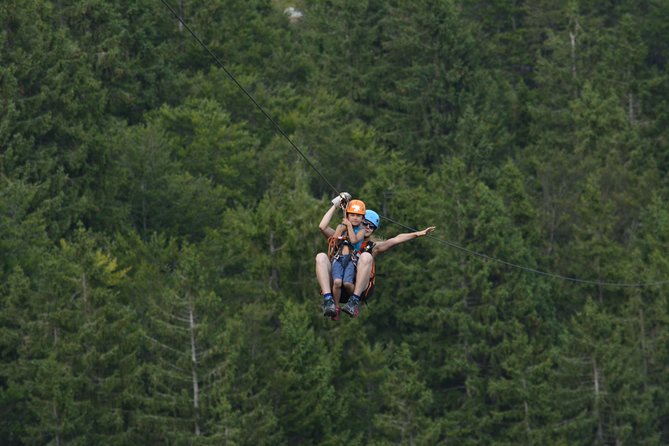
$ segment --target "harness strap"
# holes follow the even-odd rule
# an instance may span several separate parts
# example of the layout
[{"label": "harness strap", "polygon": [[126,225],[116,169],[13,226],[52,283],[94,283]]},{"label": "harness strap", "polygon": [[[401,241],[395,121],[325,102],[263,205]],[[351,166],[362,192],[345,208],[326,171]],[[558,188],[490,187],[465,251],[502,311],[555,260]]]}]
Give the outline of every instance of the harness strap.
[{"label": "harness strap", "polygon": [[[370,297],[374,290],[375,284],[375,263],[373,258],[372,263],[369,282],[367,287],[361,296],[361,299],[364,303]],[[355,257],[356,266],[357,268],[357,261],[360,254],[367,252],[371,255],[375,243],[372,241],[364,241],[361,246]]]},{"label": "harness strap", "polygon": [[371,296],[374,290],[375,286],[375,265],[376,264],[372,263],[372,268],[370,274],[370,279],[367,287],[360,297],[361,297],[361,301],[366,303],[367,299]]},{"label": "harness strap", "polygon": [[[332,261],[338,258],[341,254],[342,247],[346,244],[351,247],[353,247],[348,240],[344,237],[337,238],[331,235],[328,240],[328,258]],[[361,296],[361,299],[364,303],[373,292],[375,285],[375,262],[372,260],[372,267],[370,273],[370,279],[367,287]],[[364,252],[368,252],[371,254],[374,244],[372,241],[366,241],[362,243],[359,251],[351,251],[351,260],[357,268],[357,262],[360,254]]]},{"label": "harness strap", "polygon": [[346,237],[342,237],[336,238],[333,236],[328,239],[328,257],[330,261],[336,260],[341,256],[342,250],[344,246],[353,246],[347,241]]},{"label": "harness strap", "polygon": [[355,250],[354,251],[354,246],[346,236],[342,236],[338,238],[331,236],[328,240],[328,257],[330,261],[334,260],[339,258],[342,252],[344,246],[349,247],[349,253],[353,259],[357,254]]}]

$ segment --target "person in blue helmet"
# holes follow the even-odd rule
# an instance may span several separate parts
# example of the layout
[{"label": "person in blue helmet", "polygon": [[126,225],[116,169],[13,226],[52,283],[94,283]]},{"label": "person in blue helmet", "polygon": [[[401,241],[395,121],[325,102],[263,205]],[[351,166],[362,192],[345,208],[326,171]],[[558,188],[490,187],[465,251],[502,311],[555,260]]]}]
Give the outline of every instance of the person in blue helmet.
[{"label": "person in blue helmet", "polygon": [[372,236],[376,230],[380,227],[380,217],[374,210],[366,210],[365,217],[361,224],[363,230],[364,238],[357,256],[356,265],[356,277],[354,290],[348,301],[341,310],[353,318],[359,316],[359,306],[362,296],[368,297],[373,289],[373,285],[375,276],[374,265],[374,258],[400,244],[414,239],[419,237],[423,237],[431,233],[435,230],[435,226],[431,226],[419,231],[399,234],[387,240],[373,240]]},{"label": "person in blue helmet", "polygon": [[[430,234],[436,227],[431,226],[421,231],[400,234],[388,240],[375,240],[371,237],[380,226],[380,215],[372,210],[366,210],[364,217],[360,225],[363,239],[356,253],[354,262],[356,266],[354,288],[346,304],[341,310],[353,318],[358,316],[360,301],[372,293],[374,282],[374,258],[378,255],[387,251],[400,244],[410,240]],[[323,297],[323,314],[335,321],[339,319],[339,302],[334,302],[332,291],[333,280],[332,275],[332,262],[327,253],[321,252],[316,255],[316,276],[321,289],[321,293]],[[343,193],[332,200],[332,206],[323,217],[319,226],[321,233],[330,239],[336,231],[328,226],[334,214],[343,201],[351,198],[348,193]]]}]

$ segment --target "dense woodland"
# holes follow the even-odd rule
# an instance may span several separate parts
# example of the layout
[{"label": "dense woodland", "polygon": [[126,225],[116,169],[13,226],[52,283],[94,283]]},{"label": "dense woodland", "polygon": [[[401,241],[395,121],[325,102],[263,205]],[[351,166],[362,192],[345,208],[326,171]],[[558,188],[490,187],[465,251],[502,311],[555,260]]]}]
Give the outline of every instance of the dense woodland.
[{"label": "dense woodland", "polygon": [[[669,445],[669,76],[669,3],[665,0],[410,0],[166,0],[185,21],[184,27],[161,0],[3,0],[0,4],[0,444],[5,445]],[[382,215],[381,238],[436,224],[433,236],[406,243],[377,258],[377,291],[358,319],[324,319],[313,258],[327,246],[317,227],[332,197],[346,190]],[[304,14],[291,18],[284,10],[291,5]],[[268,119],[239,86],[256,99]],[[188,32],[191,28],[211,54]]]}]

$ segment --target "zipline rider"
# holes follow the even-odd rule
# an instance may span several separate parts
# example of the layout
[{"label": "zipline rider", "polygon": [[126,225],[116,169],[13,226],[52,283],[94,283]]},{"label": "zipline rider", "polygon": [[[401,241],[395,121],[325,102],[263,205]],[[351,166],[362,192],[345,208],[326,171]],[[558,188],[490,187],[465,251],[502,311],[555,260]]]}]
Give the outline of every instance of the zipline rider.
[{"label": "zipline rider", "polygon": [[[341,310],[353,318],[359,316],[359,303],[369,298],[373,291],[375,279],[375,273],[374,258],[378,255],[387,251],[402,243],[430,234],[434,231],[435,226],[428,227],[424,230],[400,234],[388,240],[371,240],[372,235],[380,226],[380,217],[374,210],[366,210],[365,217],[361,223],[364,239],[354,258],[356,266],[355,285],[353,292],[345,305]],[[339,320],[339,312],[332,295],[332,262],[328,254],[321,252],[316,255],[316,276],[320,286],[323,297],[323,310],[324,316]],[[339,207],[350,199],[351,195],[345,192],[331,200],[332,206],[324,215],[319,225],[320,232],[329,240],[329,246],[333,245],[332,238],[336,232],[329,225],[334,214]]]}]

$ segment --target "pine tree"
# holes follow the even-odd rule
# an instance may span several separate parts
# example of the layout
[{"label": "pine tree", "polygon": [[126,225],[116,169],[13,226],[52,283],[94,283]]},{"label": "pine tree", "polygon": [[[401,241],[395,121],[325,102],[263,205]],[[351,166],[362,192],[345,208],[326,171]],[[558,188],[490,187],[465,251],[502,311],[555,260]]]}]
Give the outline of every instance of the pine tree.
[{"label": "pine tree", "polygon": [[381,69],[376,63],[382,50],[380,44],[381,24],[387,8],[386,2],[375,0],[352,1],[348,0],[341,0],[333,2],[308,2],[305,22],[298,27],[298,35],[304,43],[308,54],[315,54],[318,84],[340,98],[345,98],[359,106],[354,113],[358,114],[366,120],[373,118],[373,111],[380,101],[379,92],[373,81]]},{"label": "pine tree", "polygon": [[[549,298],[543,302],[534,295],[541,295],[542,283],[533,284],[531,276],[493,259],[534,267],[535,263],[520,234],[532,234],[532,215],[524,215],[517,207],[513,213],[505,208],[500,196],[468,174],[462,162],[453,162],[432,175],[428,184],[429,197],[443,197],[426,208],[406,203],[405,209],[429,221],[438,221],[444,232],[439,238],[445,241],[457,240],[456,245],[465,248],[466,252],[433,240],[420,250],[414,245],[414,252],[406,257],[396,253],[383,260],[384,269],[390,264],[393,268],[388,279],[398,299],[391,308],[404,339],[415,345],[417,358],[424,364],[429,388],[450,389],[435,395],[436,407],[443,407],[438,416],[443,418],[444,437],[467,444],[479,442],[491,443],[523,436],[528,439],[537,434],[533,431],[545,415],[545,390],[541,390],[541,381],[548,359],[544,356],[546,337],[551,333],[553,308]],[[512,178],[513,170],[509,168],[501,190],[516,202],[528,201],[522,186]],[[483,259],[465,255],[472,252],[486,255]]]},{"label": "pine tree", "polygon": [[[644,392],[657,395],[653,398],[661,404],[652,413],[652,418],[660,427],[655,430],[660,436],[660,443],[666,442],[669,437],[669,430],[665,427],[667,422],[666,409],[667,394],[663,385],[664,379],[663,365],[669,356],[667,338],[669,334],[666,307],[667,303],[664,295],[665,283],[656,286],[648,287],[635,294],[629,303],[629,321],[636,325],[633,339],[637,339],[641,357],[639,361],[642,369]],[[633,256],[637,263],[637,279],[652,283],[665,280],[669,272],[669,264],[665,254],[668,241],[666,237],[669,218],[664,201],[655,195],[640,217],[639,231],[635,236],[635,245],[639,255]]]},{"label": "pine tree", "polygon": [[440,432],[439,423],[430,418],[433,401],[431,392],[420,373],[420,365],[412,360],[409,345],[403,344],[390,353],[393,359],[380,384],[379,390],[383,400],[380,411],[373,418],[375,429],[374,437],[370,444],[378,445],[393,444],[405,445],[422,444],[436,444],[440,438]]},{"label": "pine tree", "polygon": [[257,138],[248,130],[246,125],[232,123],[229,115],[223,111],[217,103],[207,100],[198,101],[192,100],[177,108],[163,107],[157,124],[164,129],[166,135],[172,142],[173,151],[172,156],[178,160],[180,167],[194,177],[203,177],[211,180],[214,185],[221,186],[228,205],[244,202],[248,196],[255,194],[259,188],[253,181],[261,179],[261,175],[246,175],[248,171],[259,171],[254,155],[259,151]]},{"label": "pine tree", "polygon": [[216,382],[208,382],[207,377],[215,373],[222,348],[214,342],[218,337],[218,324],[221,312],[220,300],[206,289],[206,276],[201,269],[196,250],[191,245],[184,245],[173,260],[175,267],[161,278],[165,283],[150,292],[147,318],[145,322],[145,338],[147,345],[146,370],[147,387],[142,397],[143,407],[138,416],[138,423],[145,435],[156,438],[165,438],[177,442],[183,442],[190,437],[196,441],[207,436],[208,415],[213,400],[212,389]]},{"label": "pine tree", "polygon": [[129,422],[134,407],[134,395],[138,389],[136,353],[137,349],[137,330],[131,315],[116,288],[124,281],[127,270],[121,268],[112,256],[100,248],[91,234],[80,231],[74,243],[62,241],[58,251],[43,253],[38,269],[28,276],[18,267],[11,274],[5,309],[16,330],[24,334],[20,340],[15,338],[13,361],[3,366],[4,381],[21,396],[16,403],[23,411],[21,430],[14,434],[25,443],[74,442],[110,444],[115,440],[132,442],[134,437]]},{"label": "pine tree", "polygon": [[368,322],[372,319],[367,317],[364,328],[351,324],[332,332],[334,344],[331,348],[331,355],[340,358],[335,378],[336,400],[330,411],[330,418],[337,419],[337,429],[329,436],[333,443],[367,444],[379,435],[373,421],[382,411],[384,395],[381,391],[394,350],[367,335]]},{"label": "pine tree", "polygon": [[372,122],[378,130],[380,139],[391,148],[402,151],[410,150],[413,159],[426,167],[439,160],[445,150],[443,138],[453,131],[457,118],[466,103],[464,97],[475,82],[479,54],[472,33],[458,13],[453,2],[434,2],[428,0],[406,4],[401,2],[391,4],[381,22],[381,45],[383,52],[378,65],[385,68],[374,81],[382,92],[377,108],[378,112]]},{"label": "pine tree", "polygon": [[554,421],[555,441],[561,440],[573,444],[619,444],[631,440],[656,444],[659,439],[651,412],[653,404],[652,392],[645,391],[641,357],[636,338],[636,319],[626,321],[604,310],[603,306],[589,298],[580,314],[575,315],[562,338],[553,379],[556,386],[554,399],[560,419]]},{"label": "pine tree", "polygon": [[323,339],[318,337],[310,325],[305,305],[298,306],[285,304],[280,316],[281,328],[279,341],[276,345],[276,369],[272,381],[271,390],[277,415],[288,444],[318,443],[324,439],[327,434],[336,428],[337,420],[330,411],[334,398],[333,373],[336,368],[336,360],[329,354]]},{"label": "pine tree", "polygon": [[113,150],[116,163],[114,170],[118,183],[115,200],[126,207],[132,227],[146,235],[152,232],[162,232],[175,236],[183,236],[193,240],[201,240],[207,227],[217,226],[225,204],[225,189],[209,178],[213,171],[205,175],[199,172],[190,172],[179,160],[173,160],[177,145],[158,125],[151,123],[145,126],[139,126],[123,129],[113,135]]}]

